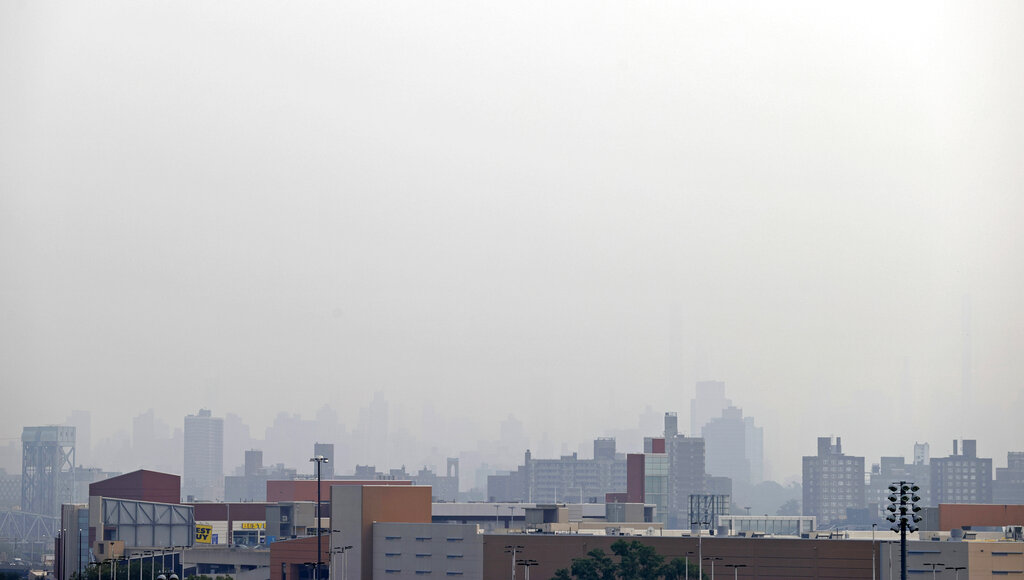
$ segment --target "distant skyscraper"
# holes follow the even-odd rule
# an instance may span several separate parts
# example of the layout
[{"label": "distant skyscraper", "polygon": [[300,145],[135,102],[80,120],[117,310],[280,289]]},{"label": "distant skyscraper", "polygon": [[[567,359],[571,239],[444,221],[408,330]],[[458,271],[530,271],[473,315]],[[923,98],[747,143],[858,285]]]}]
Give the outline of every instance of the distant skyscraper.
[{"label": "distant skyscraper", "polygon": [[673,437],[679,434],[678,427],[678,417],[676,413],[672,412],[666,412],[664,422],[664,436],[667,438]]},{"label": "distant skyscraper", "polygon": [[1007,468],[997,468],[993,494],[995,504],[1024,504],[1024,452],[1007,452]]},{"label": "distant skyscraper", "polygon": [[193,496],[198,500],[215,500],[224,498],[223,465],[223,418],[213,417],[209,410],[201,409],[198,414],[186,416],[184,424],[184,479],[182,492],[186,497]]},{"label": "distant skyscraper", "polygon": [[916,465],[929,465],[930,461],[930,447],[928,443],[919,443],[915,442],[914,447],[914,452],[913,463]]},{"label": "distant skyscraper", "polygon": [[594,440],[593,449],[593,458],[596,460],[614,460],[616,453],[616,440],[612,437],[602,437]]},{"label": "distant skyscraper", "polygon": [[[670,528],[689,528],[688,518],[690,495],[705,493],[706,471],[705,439],[698,437],[689,437],[677,434],[672,437],[665,436],[663,445],[668,461],[669,476],[668,480],[667,501],[668,506],[667,521]],[[671,430],[670,419],[666,416],[665,433]]]},{"label": "distant skyscraper", "polygon": [[328,462],[321,464],[321,480],[334,479],[335,475],[335,467],[334,444],[326,443],[314,443],[314,456],[322,456],[326,458]]},{"label": "distant skyscraper", "polygon": [[741,409],[731,406],[723,410],[721,416],[711,420],[704,425],[702,432],[706,447],[706,465],[707,473],[716,476],[723,476],[731,478],[735,484],[749,485],[751,481],[751,467],[746,448],[747,440],[747,425],[743,418]]},{"label": "distant skyscraper", "polygon": [[932,458],[930,463],[931,475],[932,502],[937,506],[943,503],[991,503],[993,499],[992,472],[992,458],[978,458],[976,440],[964,439],[962,453],[958,453],[958,442],[953,440],[953,454],[944,458]]},{"label": "distant skyscraper", "polygon": [[818,437],[817,456],[803,456],[803,515],[817,516],[819,525],[826,525],[846,520],[846,509],[862,509],[866,507],[864,457],[847,456],[842,453],[841,438],[837,437],[833,445],[831,437]]},{"label": "distant skyscraper", "polygon": [[75,427],[67,426],[44,426],[23,428],[22,443],[23,449],[21,511],[28,513],[55,517],[60,515],[60,505],[73,502],[75,483]]},{"label": "distant skyscraper", "polygon": [[696,385],[695,398],[691,400],[691,422],[689,431],[693,437],[699,437],[705,424],[713,418],[720,416],[722,410],[731,405],[731,401],[725,397],[725,383],[721,381],[698,381]]}]

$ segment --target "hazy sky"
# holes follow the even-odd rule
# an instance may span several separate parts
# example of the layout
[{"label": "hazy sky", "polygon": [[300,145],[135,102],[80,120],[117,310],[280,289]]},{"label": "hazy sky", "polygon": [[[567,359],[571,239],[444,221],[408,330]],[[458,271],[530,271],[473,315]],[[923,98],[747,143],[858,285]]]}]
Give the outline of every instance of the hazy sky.
[{"label": "hazy sky", "polygon": [[[241,414],[260,432],[279,411],[312,413],[327,402],[349,423],[377,390],[409,407],[431,399],[442,414],[495,419],[521,417],[529,433],[575,444],[612,428],[634,426],[643,407],[678,411],[684,429],[696,379],[726,380],[728,395],[765,426],[766,452],[776,478],[799,473],[799,455],[814,453],[816,435],[841,435],[847,452],[868,456],[910,454],[913,441],[931,441],[933,455],[947,455],[953,437],[978,438],[979,452],[1003,466],[1006,450],[1022,450],[1024,360],[1024,4],[1016,1],[943,3],[432,1],[345,2],[187,1],[63,2],[0,0],[0,438],[19,437],[23,425],[59,422],[75,407],[92,410],[94,439],[130,426],[130,417],[152,406],[169,422],[201,407]],[[960,404],[968,302],[974,408]]]}]

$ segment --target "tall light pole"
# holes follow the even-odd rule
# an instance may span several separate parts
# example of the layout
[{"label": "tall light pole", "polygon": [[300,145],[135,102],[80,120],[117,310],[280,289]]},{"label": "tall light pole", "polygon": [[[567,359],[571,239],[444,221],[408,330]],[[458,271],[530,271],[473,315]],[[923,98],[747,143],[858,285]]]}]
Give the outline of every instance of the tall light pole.
[{"label": "tall light pole", "polygon": [[518,564],[524,566],[525,570],[525,580],[529,580],[529,573],[530,567],[538,565],[540,563],[536,560],[530,559],[522,559],[517,561]]},{"label": "tall light pole", "polygon": [[944,566],[944,563],[923,563],[924,566],[931,566],[932,568],[933,576],[933,580],[935,580],[936,576],[936,568],[940,566]]},{"label": "tall light pole", "polygon": [[915,524],[921,521],[921,517],[916,514],[922,509],[917,504],[922,498],[915,493],[921,489],[911,481],[902,481],[894,482],[888,488],[891,493],[888,497],[890,504],[886,509],[890,512],[886,519],[895,524],[891,527],[892,531],[900,533],[901,553],[901,580],[907,580],[906,547],[906,535],[908,531],[913,532],[917,531]]},{"label": "tall light pole", "polygon": [[702,553],[702,547],[703,525],[710,525],[710,521],[691,521],[691,530],[693,525],[699,525],[698,532],[698,576],[699,580],[703,580],[702,565],[703,560]]},{"label": "tall light pole", "polygon": [[[342,572],[340,580],[346,580],[347,578],[347,551],[353,548],[352,544],[347,546],[338,547],[331,549],[332,559],[331,564],[329,567],[332,577],[334,568],[333,561],[333,555],[338,554],[342,554]],[[338,530],[331,530],[335,532]],[[336,578],[333,580],[339,580]]]},{"label": "tall light pole", "polygon": [[877,523],[872,523],[872,580],[876,580],[875,571],[876,566],[875,547],[875,531],[877,527]]},{"label": "tall light pole", "polygon": [[723,559],[722,557],[714,557],[710,556],[703,559],[706,560],[710,560],[711,562],[711,569],[712,571],[711,576],[711,580],[714,580],[715,575],[714,571],[715,565],[715,561],[719,561]]},{"label": "tall light pole", "polygon": [[738,569],[747,566],[746,564],[726,564],[726,567],[730,567],[734,568],[734,580],[738,580]]},{"label": "tall light pole", "polygon": [[317,490],[316,525],[317,527],[317,549],[316,566],[314,570],[314,580],[319,580],[319,572],[322,558],[321,531],[321,467],[323,463],[328,463],[329,459],[322,455],[318,455],[310,458],[310,462],[316,462]]},{"label": "tall light pole", "polygon": [[516,580],[515,579],[516,552],[521,552],[525,547],[521,545],[505,545],[504,553],[511,554],[511,576],[512,580]]},{"label": "tall light pole", "polygon": [[[687,551],[684,557],[685,565],[685,580],[689,580],[688,574],[689,568],[689,556],[695,555],[697,553],[693,551]],[[701,578],[697,580],[702,580]]]},{"label": "tall light pole", "polygon": [[947,567],[944,569],[949,570],[954,570],[955,572],[955,580],[959,580],[959,574],[960,570],[964,570],[967,568],[964,566],[953,566],[951,567]]}]

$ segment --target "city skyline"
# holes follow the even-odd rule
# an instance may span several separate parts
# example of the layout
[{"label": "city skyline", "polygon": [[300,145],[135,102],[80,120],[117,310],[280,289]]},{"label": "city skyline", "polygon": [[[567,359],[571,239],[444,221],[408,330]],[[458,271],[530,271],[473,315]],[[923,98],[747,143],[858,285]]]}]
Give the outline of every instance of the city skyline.
[{"label": "city skyline", "polygon": [[[368,438],[359,425],[349,426],[337,421],[337,415],[325,406],[311,419],[283,413],[261,433],[256,432],[238,415],[227,413],[227,427],[224,434],[223,475],[232,475],[244,465],[244,452],[255,448],[267,454],[267,465],[281,464],[304,473],[310,469],[306,460],[314,442],[338,444],[338,459],[333,466],[337,473],[350,475],[358,464],[373,465],[384,470],[405,466],[411,468],[427,467],[436,471],[444,470],[445,457],[466,455],[470,469],[482,466],[491,470],[514,470],[525,450],[532,450],[534,457],[555,459],[563,455],[578,454],[580,458],[589,458],[592,439],[610,436],[616,438],[619,453],[642,452],[644,438],[663,436],[664,422],[655,426],[654,421],[663,419],[655,410],[647,409],[637,419],[637,425],[629,429],[589,434],[589,438],[578,442],[550,440],[546,435],[531,439],[523,430],[523,424],[511,414],[500,421],[516,428],[510,437],[501,432],[492,439],[483,439],[460,447],[454,443],[440,449],[433,440],[418,438],[403,425],[399,431],[381,432],[369,438],[377,441],[376,452],[359,448]],[[87,459],[77,461],[81,467],[98,467],[120,471],[137,467],[183,473],[183,430],[165,423],[150,409],[132,418],[133,433],[123,432],[124,438],[110,437],[98,441],[80,440],[79,445]],[[941,457],[950,452],[954,441],[964,437],[951,435],[947,440],[902,442],[891,440],[892,446],[875,455],[854,450],[853,454],[866,457],[868,467],[883,457],[904,457],[912,463],[917,443],[928,443],[934,450],[933,457]],[[1002,453],[991,451],[992,443],[981,439],[981,455],[992,458],[994,467],[1005,467],[1007,453],[1017,451],[1012,441],[1006,443],[1009,449]],[[8,472],[16,474],[20,455],[20,444],[11,443],[8,450],[17,448],[17,453],[7,453]],[[383,460],[390,448],[407,450],[405,455],[391,462]],[[764,479],[782,483],[801,482],[798,474]],[[106,460],[89,458],[90,449],[108,456]],[[814,450],[799,450],[796,456],[797,462]],[[463,488],[467,488],[473,475],[466,473]],[[75,411],[68,419],[82,416],[83,411]],[[386,400],[374,399],[379,404],[388,407]],[[214,419],[225,419],[214,412]],[[71,425],[67,420],[55,424]],[[647,429],[639,425],[648,420]],[[735,407],[725,411],[735,413]]]}]

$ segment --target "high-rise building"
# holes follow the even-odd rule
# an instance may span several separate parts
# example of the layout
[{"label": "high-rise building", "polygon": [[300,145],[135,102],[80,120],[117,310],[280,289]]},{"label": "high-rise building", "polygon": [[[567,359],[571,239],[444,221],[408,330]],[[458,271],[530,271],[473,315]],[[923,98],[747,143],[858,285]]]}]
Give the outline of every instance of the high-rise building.
[{"label": "high-rise building", "polygon": [[976,440],[964,439],[962,443],[962,454],[958,450],[958,442],[953,440],[953,454],[944,458],[932,458],[930,463],[931,479],[931,500],[936,505],[947,503],[991,503],[993,499],[992,472],[992,458],[978,458]]},{"label": "high-rise building", "polygon": [[184,462],[183,493],[187,499],[190,495],[196,500],[218,500],[224,498],[223,447],[223,418],[213,417],[210,410],[202,409],[195,415],[185,416],[184,427]]},{"label": "high-rise building", "polygon": [[23,453],[21,487],[21,511],[28,513],[56,517],[60,516],[60,505],[73,502],[75,483],[75,427],[67,426],[44,426],[40,427],[24,427],[22,437]]},{"label": "high-rise building", "polygon": [[314,457],[319,456],[325,457],[328,460],[320,465],[320,478],[326,480],[335,478],[335,465],[334,444],[328,443],[314,443]]},{"label": "high-rise building", "polygon": [[1007,452],[1007,468],[997,468],[993,494],[994,504],[1024,504],[1024,452]]},{"label": "high-rise building", "polygon": [[929,465],[930,461],[930,447],[929,443],[919,443],[915,442],[914,447],[914,452],[913,463],[916,465]]},{"label": "high-rise building", "polygon": [[710,475],[729,477],[734,483],[744,486],[760,483],[763,478],[763,429],[754,425],[753,417],[744,417],[740,408],[730,406],[723,410],[721,415],[705,424],[702,431],[706,444],[706,457],[707,471]]},{"label": "high-rise building", "polygon": [[664,436],[667,438],[676,436],[679,433],[678,428],[678,417],[676,413],[672,412],[666,412],[664,422]]},{"label": "high-rise building", "polygon": [[722,410],[731,405],[731,401],[725,397],[725,383],[721,381],[700,381],[696,383],[695,398],[691,400],[691,421],[689,431],[693,437],[699,437],[705,424],[713,418],[720,416]]},{"label": "high-rise building", "polygon": [[831,437],[818,437],[817,442],[817,456],[803,456],[803,515],[816,516],[820,525],[846,521],[848,509],[862,509],[866,508],[864,457],[848,456],[842,453],[841,438],[836,437],[834,444]]},{"label": "high-rise building", "polygon": [[[672,528],[688,528],[689,496],[705,494],[706,472],[705,439],[698,437],[687,437],[678,433],[674,436],[664,438],[664,446],[668,461],[669,476],[668,483],[668,526]],[[666,433],[670,431],[669,420],[666,416]]]},{"label": "high-rise building", "polygon": [[593,456],[595,460],[614,460],[616,453],[616,440],[612,437],[601,437],[594,440],[593,447],[594,454]]}]

